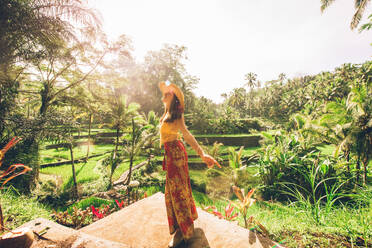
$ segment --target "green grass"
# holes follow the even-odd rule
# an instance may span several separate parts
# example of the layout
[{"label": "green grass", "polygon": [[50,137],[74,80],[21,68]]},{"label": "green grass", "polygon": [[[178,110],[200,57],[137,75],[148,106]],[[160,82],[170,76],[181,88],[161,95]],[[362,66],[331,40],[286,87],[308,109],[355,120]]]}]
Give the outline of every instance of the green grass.
[{"label": "green grass", "polygon": [[[129,170],[129,161],[127,161],[123,163],[115,170],[113,177],[113,181],[114,181],[120,178],[120,177],[125,171]],[[146,160],[147,158],[148,157],[144,157],[138,156],[134,162],[133,161],[133,166],[134,166]]]},{"label": "green grass", "polygon": [[9,229],[13,229],[27,222],[40,217],[48,219],[52,211],[49,207],[43,205],[31,196],[21,195],[17,193],[17,191],[11,188],[0,190],[0,196],[2,209],[5,222],[5,227]]},{"label": "green grass", "polygon": [[[364,208],[358,209],[342,207],[334,208],[330,215],[324,218],[324,222],[318,226],[309,216],[309,210],[293,206],[284,205],[283,203],[258,201],[251,206],[247,212],[247,217],[252,216],[262,224],[269,232],[272,239],[278,242],[285,240],[285,246],[290,247],[343,247],[340,242],[349,242],[353,237],[355,246],[355,240],[359,237],[363,236],[369,238],[372,243],[372,230],[367,227],[368,223],[372,223],[372,213],[371,208]],[[216,199],[213,203],[221,213],[224,213],[224,209],[228,202]],[[244,227],[244,220],[241,214],[238,218],[239,225]],[[197,201],[202,197],[198,196],[195,200]],[[203,206],[209,205],[207,204],[200,204]]]},{"label": "green grass", "polygon": [[[89,159],[87,163],[76,163],[75,166],[76,175],[78,184],[82,184],[91,182],[100,178],[100,176],[94,168],[96,167],[98,161],[106,157],[106,155],[101,156]],[[61,178],[63,182],[62,189],[67,189],[71,187],[73,182],[72,175],[72,171],[71,164],[64,165],[52,167],[41,168],[40,173],[51,175],[55,175]],[[117,180],[125,171],[129,169],[129,162],[124,162],[117,167],[114,173],[113,177],[113,181]],[[145,157],[139,157],[135,160],[133,166],[145,160]],[[108,166],[106,170],[109,170]]]},{"label": "green grass", "polygon": [[[94,171],[97,161],[103,158],[105,156],[96,157],[91,159],[86,163],[75,163],[75,169],[76,173],[77,183],[80,184],[87,182],[91,182],[95,180],[99,179],[100,175],[99,175]],[[66,189],[71,187],[73,183],[72,178],[72,168],[70,163],[65,165],[58,166],[52,167],[48,167],[40,169],[40,173],[52,175],[56,175],[62,179],[63,184],[61,185],[62,189]]]},{"label": "green grass", "polygon": [[[56,162],[60,161],[69,160],[71,159],[70,154],[70,150],[67,148],[60,148],[56,149],[40,150],[40,163],[43,164]],[[101,144],[99,145],[95,145],[90,147],[90,151],[89,155],[93,155],[98,154],[109,152],[114,149],[114,145]],[[81,158],[85,156],[87,151],[87,146],[79,146],[73,148],[74,155],[74,159]]]},{"label": "green grass", "polygon": [[116,204],[115,204],[114,200],[108,200],[100,198],[94,197],[88,197],[90,198],[86,198],[68,207],[67,211],[70,213],[72,213],[73,209],[73,207],[76,207],[80,209],[86,209],[91,207],[92,206],[96,207],[97,208],[101,207],[103,204],[106,205],[110,205],[110,207],[115,207]]}]

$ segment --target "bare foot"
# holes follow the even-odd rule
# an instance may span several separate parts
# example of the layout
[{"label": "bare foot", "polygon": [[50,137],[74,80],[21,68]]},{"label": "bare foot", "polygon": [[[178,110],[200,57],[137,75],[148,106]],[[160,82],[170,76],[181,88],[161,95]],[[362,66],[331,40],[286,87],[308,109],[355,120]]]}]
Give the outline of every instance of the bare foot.
[{"label": "bare foot", "polygon": [[178,228],[177,230],[170,242],[169,241],[168,247],[172,248],[175,247],[181,243],[183,239],[181,231]]}]

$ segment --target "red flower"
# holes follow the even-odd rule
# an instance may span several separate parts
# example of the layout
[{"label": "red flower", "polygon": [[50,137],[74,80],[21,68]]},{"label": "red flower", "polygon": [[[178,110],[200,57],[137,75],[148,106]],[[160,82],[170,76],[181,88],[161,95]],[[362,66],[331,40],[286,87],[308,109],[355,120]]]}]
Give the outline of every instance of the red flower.
[{"label": "red flower", "polygon": [[124,206],[124,201],[122,200],[120,204],[118,200],[115,200],[116,203],[119,208],[122,209]]},{"label": "red flower", "polygon": [[102,219],[104,216],[99,210],[99,208],[95,209],[95,207],[93,206],[91,206],[92,212],[98,219]]}]

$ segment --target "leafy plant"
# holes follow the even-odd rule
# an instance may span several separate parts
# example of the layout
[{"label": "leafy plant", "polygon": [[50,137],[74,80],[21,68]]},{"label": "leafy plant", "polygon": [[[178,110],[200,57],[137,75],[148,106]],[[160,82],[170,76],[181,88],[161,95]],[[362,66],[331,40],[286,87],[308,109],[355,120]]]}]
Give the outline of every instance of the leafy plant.
[{"label": "leafy plant", "polygon": [[[312,186],[309,182],[312,174],[314,177],[314,186],[325,179],[329,185],[347,180],[347,182],[341,185],[339,191],[351,191],[351,184],[353,177],[344,168],[347,163],[342,157],[336,157],[321,154],[316,147],[309,145],[304,145],[301,143],[306,142],[298,137],[298,133],[291,133],[287,135],[278,134],[272,137],[274,143],[268,145],[259,152],[259,158],[257,164],[263,185],[262,189],[263,197],[267,199],[277,199],[284,200],[288,198],[288,194],[282,194],[287,191],[286,185],[298,185],[303,188],[296,188],[307,197],[312,190]],[[318,188],[317,193],[317,197],[325,195],[325,191],[330,189],[323,186]],[[315,172],[314,167],[315,164],[320,165],[315,176],[311,171]]]},{"label": "leafy plant", "polygon": [[336,178],[330,177],[323,179],[319,181],[319,174],[322,173],[322,164],[315,163],[312,168],[307,171],[297,171],[304,176],[307,185],[302,186],[294,183],[283,183],[286,189],[287,190],[283,190],[284,193],[289,195],[296,199],[296,203],[304,207],[304,209],[310,210],[310,217],[312,217],[317,224],[321,224],[321,218],[325,218],[329,214],[332,209],[335,202],[341,198],[345,197],[345,193],[341,192],[343,185],[348,181],[346,180],[342,182],[338,180],[335,181]]},{"label": "leafy plant", "polygon": [[223,214],[217,210],[218,209],[214,206],[208,206],[203,209],[209,212],[210,212],[215,215],[221,219],[224,219],[229,221],[233,221],[238,217],[238,213],[233,214],[234,208],[235,207],[231,206],[231,201],[224,209],[224,214]]},{"label": "leafy plant", "polygon": [[115,200],[116,203],[120,210],[121,209],[126,206],[125,205],[125,204],[123,200],[120,202],[117,200]]},{"label": "leafy plant", "polygon": [[252,198],[252,196],[255,190],[253,187],[245,196],[244,189],[240,189],[239,187],[233,186],[233,190],[236,196],[237,196],[239,200],[237,203],[235,202],[230,201],[233,205],[237,207],[237,208],[244,218],[245,228],[249,228],[249,224],[254,223],[267,235],[269,234],[266,228],[257,220],[252,216],[250,216],[247,220],[247,211],[253,204],[256,200]]},{"label": "leafy plant", "polygon": [[104,218],[105,217],[111,213],[112,213],[114,209],[112,209],[111,210],[110,205],[102,205],[101,208],[96,208],[93,206],[91,206],[91,210],[94,216],[93,216],[95,220]]},{"label": "leafy plant", "polygon": [[79,228],[90,223],[91,221],[92,220],[88,218],[92,215],[88,207],[84,210],[83,210],[74,206],[71,214],[67,211],[62,212],[58,212],[54,211],[54,213],[50,216],[58,223],[67,226],[71,226],[78,229]]},{"label": "leafy plant", "polygon": [[359,176],[360,164],[362,163],[364,167],[364,171],[363,184],[367,183],[368,164],[371,159],[372,149],[372,97],[371,93],[368,89],[370,82],[365,82],[361,81],[350,87],[351,90],[347,98],[339,102],[332,102],[327,104],[325,111],[320,120],[321,124],[329,135],[327,141],[336,145],[335,155],[338,155],[341,151],[349,157],[349,155],[355,156],[357,161],[356,166],[356,173],[357,181],[359,181]]},{"label": "leafy plant", "polygon": [[[18,176],[26,173],[32,169],[22,164],[14,164],[10,166],[7,169],[1,173],[0,178],[0,182],[3,181],[0,187],[0,189],[8,182],[14,178]],[[17,137],[14,137],[11,141],[7,143],[7,145],[0,150],[0,166],[1,168],[5,155],[5,153],[11,148],[17,144],[21,139]],[[3,232],[5,227],[4,226],[4,220],[1,205],[0,203],[0,231]],[[21,169],[21,171],[15,172],[15,171],[19,169]]]},{"label": "leafy plant", "polygon": [[113,151],[103,160],[102,164],[105,166],[110,168],[109,183],[109,189],[113,188],[112,187],[112,178],[115,171],[120,164],[121,163],[122,163],[124,159],[123,157],[124,157],[122,153],[118,151]]},{"label": "leafy plant", "polygon": [[240,189],[239,187],[233,186],[232,186],[235,194],[238,198],[239,201],[237,202],[231,202],[239,211],[242,215],[244,219],[245,224],[245,228],[249,227],[248,226],[247,212],[248,208],[252,206],[255,201],[256,200],[252,198],[253,192],[254,194],[255,189],[251,189],[247,194],[244,193],[244,189]]},{"label": "leafy plant", "polygon": [[242,165],[242,154],[244,147],[245,146],[241,146],[239,150],[240,151],[234,151],[236,150],[232,147],[230,147],[228,148],[229,156],[229,164],[231,168],[235,169],[239,169]]}]

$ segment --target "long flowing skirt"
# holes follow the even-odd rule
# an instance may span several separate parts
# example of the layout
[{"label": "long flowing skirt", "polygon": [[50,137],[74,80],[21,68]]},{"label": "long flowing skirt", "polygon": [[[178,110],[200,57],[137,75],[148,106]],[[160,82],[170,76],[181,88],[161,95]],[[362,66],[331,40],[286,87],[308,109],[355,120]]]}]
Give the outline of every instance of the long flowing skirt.
[{"label": "long flowing skirt", "polygon": [[179,228],[184,238],[189,239],[193,234],[194,228],[193,221],[197,219],[198,216],[192,194],[192,190],[191,188],[188,167],[187,153],[182,142],[178,140],[164,143],[165,155],[163,162],[163,170],[167,170],[165,190],[165,199],[168,221],[170,234],[172,234]]}]

